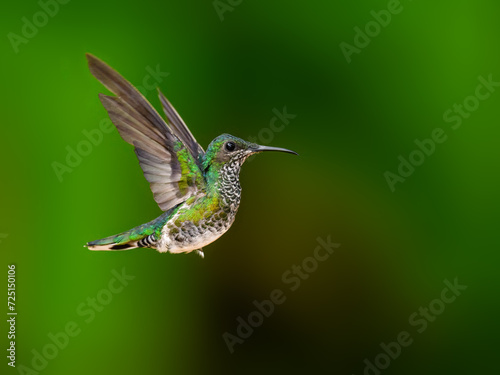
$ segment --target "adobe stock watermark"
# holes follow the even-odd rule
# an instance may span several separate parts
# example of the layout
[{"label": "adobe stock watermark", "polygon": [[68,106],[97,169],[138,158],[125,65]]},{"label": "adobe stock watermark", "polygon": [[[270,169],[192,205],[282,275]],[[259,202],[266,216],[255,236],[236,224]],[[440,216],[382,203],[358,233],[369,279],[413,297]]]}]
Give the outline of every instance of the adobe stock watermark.
[{"label": "adobe stock watermark", "polygon": [[135,87],[142,93],[145,98],[158,87],[160,83],[162,83],[164,79],[171,74],[168,72],[162,72],[158,63],[153,70],[149,65],[145,69],[147,73],[143,78],[140,86]]},{"label": "adobe stock watermark", "polygon": [[[55,333],[49,332],[47,335],[48,341],[42,348],[35,348],[31,350],[32,355],[30,367],[22,364],[16,367],[19,374],[24,375],[37,375],[49,366],[49,362],[55,359],[70,343],[75,338],[81,333],[85,325],[76,321],[72,320],[66,323],[61,331]],[[127,275],[124,267],[120,273],[115,270],[111,270],[112,277],[109,281],[106,287],[98,291],[95,297],[87,297],[86,301],[79,304],[75,310],[76,315],[87,325],[94,321],[96,314],[103,311],[112,301],[115,295],[120,294],[129,283],[131,281],[135,279],[135,276]]]},{"label": "adobe stock watermark", "polygon": [[400,0],[389,0],[386,8],[379,11],[371,10],[370,13],[372,20],[368,21],[362,29],[358,26],[354,27],[353,45],[346,42],[341,42],[339,46],[348,64],[351,63],[353,54],[358,54],[371,43],[372,39],[377,37],[381,33],[382,29],[387,27],[391,22],[393,16],[400,14],[404,8]]},{"label": "adobe stock watermark", "polygon": [[[437,145],[445,142],[448,138],[447,132],[442,127],[437,127],[432,130],[430,137],[422,140],[416,139],[414,141],[416,148],[405,157],[402,155],[398,155],[399,164],[397,168],[397,173],[386,170],[383,175],[391,192],[395,192],[397,183],[403,183],[415,172],[416,168],[422,165],[435,151]],[[450,129],[455,130],[459,129],[465,119],[470,118],[471,114],[479,108],[481,102],[487,100],[496,90],[496,88],[500,86],[500,82],[493,81],[492,74],[489,74],[486,80],[482,75],[478,77],[479,84],[477,85],[473,95],[468,96],[460,103],[454,103],[452,107],[446,110],[443,114],[443,118],[444,122],[452,124]]]},{"label": "adobe stock watermark", "polygon": [[[234,334],[225,331],[222,336],[230,353],[234,353],[236,344],[243,344],[253,333],[255,329],[261,326],[264,322],[265,318],[269,318],[274,312],[276,306],[284,303],[287,298],[286,291],[280,288],[270,291],[269,298],[261,301],[255,300],[253,302],[255,309],[248,314],[246,318],[239,316],[235,319],[238,325]],[[306,257],[299,265],[294,265],[283,273],[281,279],[282,283],[286,285],[288,290],[292,292],[296,291],[302,285],[302,281],[309,279],[310,275],[318,269],[320,263],[326,261],[341,244],[331,242],[330,236],[325,240],[319,236],[317,239],[317,245],[312,252],[311,256]]]},{"label": "adobe stock watermark", "polygon": [[[250,142],[255,143],[262,145],[266,145],[271,144],[276,134],[282,131],[290,124],[291,120],[295,119],[298,115],[287,112],[287,107],[283,105],[283,109],[281,111],[276,108],[272,108],[272,112],[275,116],[272,117],[269,123],[269,126],[263,128],[258,132],[257,137],[253,136],[249,136],[248,139]],[[247,162],[251,161],[255,158],[250,157]]]},{"label": "adobe stock watermark", "polygon": [[[440,296],[432,300],[425,306],[420,306],[417,311],[408,316],[408,320],[409,324],[416,333],[421,334],[426,331],[430,323],[434,323],[438,317],[445,311],[447,305],[452,303],[467,289],[466,285],[459,284],[458,279],[455,277],[453,283],[446,279],[444,280],[445,288],[441,291]],[[381,352],[371,359],[365,358],[363,362],[365,366],[363,371],[363,375],[379,375],[390,366],[390,364],[400,356],[404,348],[408,348],[414,341],[415,334],[411,335],[410,330],[403,330],[398,333],[393,341],[388,343],[380,342]]]},{"label": "adobe stock watermark", "polygon": [[29,18],[25,16],[21,18],[22,25],[20,35],[13,32],[8,32],[7,37],[15,53],[18,54],[20,50],[20,45],[26,44],[38,34],[39,30],[47,25],[50,19],[55,17],[59,13],[61,5],[69,4],[70,0],[39,0],[37,3],[40,9]]},{"label": "adobe stock watermark", "polygon": [[233,12],[237,6],[238,6],[244,1],[242,0],[213,0],[212,4],[221,22],[224,21],[224,13],[229,12]]},{"label": "adobe stock watermark", "polygon": [[[111,133],[115,128],[110,119],[106,117],[99,122],[99,126],[94,129],[82,131],[83,139],[78,142],[75,146],[68,145],[65,147],[66,155],[63,162],[53,161],[51,166],[59,182],[63,182],[65,174],[70,173],[82,163],[83,159],[91,154],[95,147],[101,144],[104,138],[104,134]],[[157,88],[164,78],[168,77],[170,73],[161,71],[158,63],[154,69],[148,66],[145,69],[147,73],[141,81],[142,85],[136,88],[145,96]]]}]

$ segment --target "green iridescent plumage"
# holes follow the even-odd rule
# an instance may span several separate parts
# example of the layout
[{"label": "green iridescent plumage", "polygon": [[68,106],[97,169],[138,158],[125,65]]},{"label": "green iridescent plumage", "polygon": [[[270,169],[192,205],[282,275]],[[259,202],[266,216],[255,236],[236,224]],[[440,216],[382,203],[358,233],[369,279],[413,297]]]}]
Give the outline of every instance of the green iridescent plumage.
[{"label": "green iridescent plumage", "polygon": [[203,189],[205,183],[201,172],[193,157],[180,141],[173,147],[176,154],[181,170],[181,174],[182,176],[178,183],[179,189],[182,195],[185,195],[190,187],[196,186]]},{"label": "green iridescent plumage", "polygon": [[124,78],[103,62],[91,55],[87,55],[91,72],[98,79],[116,96],[98,95],[123,139],[133,145],[145,177],[150,184],[155,200],[164,212],[161,216],[149,222],[117,235],[90,242],[86,246],[93,250],[123,250],[138,247],[150,247],[162,252],[182,253],[196,250],[201,253],[201,247],[213,242],[232,226],[240,201],[241,189],[239,182],[239,172],[241,166],[248,156],[264,151],[280,151],[294,153],[290,150],[261,146],[243,140],[228,134],[220,135],[211,142],[206,153],[197,142],[183,121],[168,100],[159,92],[160,99],[168,123],[162,118],[145,98]]},{"label": "green iridescent plumage", "polygon": [[114,245],[121,245],[126,244],[132,241],[138,241],[150,235],[160,236],[161,230],[165,224],[179,208],[177,207],[164,213],[157,218],[147,223],[138,226],[120,234],[93,241],[87,245],[93,246]]}]

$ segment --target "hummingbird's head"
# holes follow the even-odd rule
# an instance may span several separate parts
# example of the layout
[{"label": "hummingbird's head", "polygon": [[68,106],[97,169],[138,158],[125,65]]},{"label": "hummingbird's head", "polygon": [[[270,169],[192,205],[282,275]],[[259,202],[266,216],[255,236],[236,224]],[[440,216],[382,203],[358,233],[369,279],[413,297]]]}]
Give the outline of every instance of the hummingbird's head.
[{"label": "hummingbird's head", "polygon": [[211,165],[216,165],[221,167],[225,164],[231,164],[238,163],[240,167],[246,159],[251,155],[266,151],[277,151],[291,153],[297,155],[299,155],[295,152],[287,149],[281,148],[264,146],[246,141],[228,134],[222,134],[213,140],[208,147],[203,160],[203,167],[205,170]]}]

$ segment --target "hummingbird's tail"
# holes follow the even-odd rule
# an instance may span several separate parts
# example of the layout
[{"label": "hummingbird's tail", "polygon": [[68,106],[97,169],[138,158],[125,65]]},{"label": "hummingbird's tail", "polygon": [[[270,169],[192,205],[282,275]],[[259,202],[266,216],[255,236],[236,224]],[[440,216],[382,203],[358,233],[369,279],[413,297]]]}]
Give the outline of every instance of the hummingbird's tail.
[{"label": "hummingbird's tail", "polygon": [[161,228],[163,220],[163,215],[158,218],[148,223],[139,226],[122,233],[101,239],[89,242],[85,246],[90,250],[99,250],[103,251],[110,250],[127,250],[140,247],[155,247],[156,239],[156,230],[159,224]]},{"label": "hummingbird's tail", "polygon": [[85,245],[89,250],[98,250],[102,251],[111,250],[127,250],[139,247],[138,244],[139,241],[135,240],[130,240],[127,235],[127,232],[120,234],[116,235],[93,241],[89,242]]},{"label": "hummingbird's tail", "polygon": [[89,242],[85,246],[90,250],[127,250],[135,248],[156,248],[157,241],[161,236],[161,230],[165,224],[177,211],[180,205],[180,204],[165,212],[160,216],[149,222],[141,225],[119,234],[101,239]]}]

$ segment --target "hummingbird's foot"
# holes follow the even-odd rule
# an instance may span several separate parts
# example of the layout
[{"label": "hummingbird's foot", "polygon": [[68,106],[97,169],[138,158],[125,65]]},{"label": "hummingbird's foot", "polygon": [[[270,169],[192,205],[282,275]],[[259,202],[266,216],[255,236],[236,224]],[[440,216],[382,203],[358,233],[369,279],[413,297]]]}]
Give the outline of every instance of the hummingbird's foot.
[{"label": "hummingbird's foot", "polygon": [[204,253],[202,248],[194,251],[202,258],[204,258]]}]

